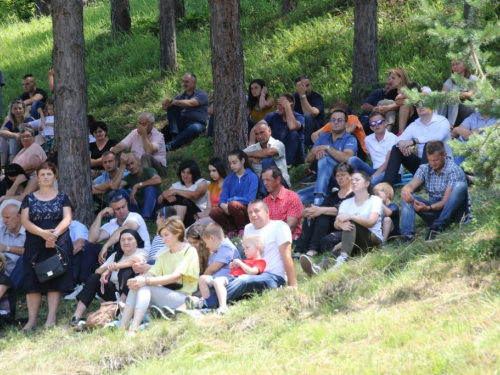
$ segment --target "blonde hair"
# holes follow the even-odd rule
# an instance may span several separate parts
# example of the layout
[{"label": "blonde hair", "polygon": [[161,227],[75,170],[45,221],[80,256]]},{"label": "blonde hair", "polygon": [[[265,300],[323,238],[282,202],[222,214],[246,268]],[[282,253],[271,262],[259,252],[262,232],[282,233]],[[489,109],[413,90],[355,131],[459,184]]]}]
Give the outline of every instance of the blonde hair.
[{"label": "blonde hair", "polygon": [[0,268],[0,272],[3,272],[5,270],[6,266],[6,261],[5,257],[3,253],[0,253],[0,261],[1,263]]},{"label": "blonde hair", "polygon": [[262,252],[264,245],[263,239],[258,235],[248,235],[243,238],[242,243],[244,245],[246,244],[250,246],[254,246],[259,248],[260,250],[260,252]]},{"label": "blonde hair", "polygon": [[408,86],[411,82],[406,71],[403,67],[399,67],[392,69],[389,71],[389,75],[394,74],[401,78],[402,82],[402,87]]},{"label": "blonde hair", "polygon": [[175,236],[177,236],[178,241],[181,242],[185,239],[184,238],[185,227],[182,221],[178,219],[169,219],[162,224],[158,230],[158,233],[161,237],[161,233],[164,229],[168,231]]},{"label": "blonde hair", "polygon": [[374,187],[374,191],[378,191],[385,192],[388,196],[390,200],[392,200],[394,196],[394,191],[391,185],[383,182],[378,184]]}]

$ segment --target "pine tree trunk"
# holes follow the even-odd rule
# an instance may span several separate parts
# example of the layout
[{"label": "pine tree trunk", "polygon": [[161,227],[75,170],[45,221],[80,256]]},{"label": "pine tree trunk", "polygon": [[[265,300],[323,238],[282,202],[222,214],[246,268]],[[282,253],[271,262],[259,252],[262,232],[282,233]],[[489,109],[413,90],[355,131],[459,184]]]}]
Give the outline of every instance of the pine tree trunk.
[{"label": "pine tree trunk", "polygon": [[50,4],[51,0],[35,0],[35,13],[36,17],[46,16],[50,15]]},{"label": "pine tree trunk", "polygon": [[112,34],[119,33],[130,33],[131,29],[130,4],[130,0],[111,0],[111,30]]},{"label": "pine tree trunk", "polygon": [[240,0],[211,0],[209,4],[210,10],[210,22],[212,66],[214,93],[214,113],[215,117],[214,142],[215,154],[225,159],[229,151],[236,148],[245,148],[247,141],[247,128],[243,53],[240,29]]},{"label": "pine tree trunk", "polygon": [[87,225],[91,225],[93,204],[91,191],[90,164],[87,117],[87,84],[85,76],[85,50],[83,28],[83,9],[81,0],[52,0],[53,41],[53,58],[55,93],[55,141],[57,146],[59,174],[58,181],[60,190],[69,196],[73,204],[73,218]]},{"label": "pine tree trunk", "polygon": [[377,0],[354,0],[354,40],[353,63],[352,94],[353,105],[360,104],[366,97],[378,84],[378,45],[377,22]]},{"label": "pine tree trunk", "polygon": [[282,15],[285,16],[290,13],[297,8],[297,0],[282,0]]},{"label": "pine tree trunk", "polygon": [[175,17],[175,4],[178,0],[159,0],[159,17],[160,61],[161,74],[163,78],[168,71],[177,71],[178,67],[177,63],[176,46]]},{"label": "pine tree trunk", "polygon": [[185,7],[184,0],[175,0],[175,19],[177,19],[185,17]]}]

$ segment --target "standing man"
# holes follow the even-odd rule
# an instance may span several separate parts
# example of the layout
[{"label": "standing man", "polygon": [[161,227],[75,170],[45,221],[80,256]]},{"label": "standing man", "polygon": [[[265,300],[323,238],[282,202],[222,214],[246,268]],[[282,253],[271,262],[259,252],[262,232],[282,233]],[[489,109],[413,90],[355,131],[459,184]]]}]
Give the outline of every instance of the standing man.
[{"label": "standing man", "polygon": [[166,177],[167,173],[167,161],[165,147],[165,142],[162,133],[157,130],[154,125],[155,118],[151,113],[145,112],[138,117],[137,128],[130,133],[119,143],[111,149],[116,155],[127,150],[131,150],[140,161],[143,168],[153,167],[161,177]]},{"label": "standing man", "polygon": [[266,190],[270,193],[263,199],[269,209],[269,215],[271,220],[283,221],[288,225],[292,234],[292,239],[297,240],[301,234],[302,228],[301,215],[304,208],[297,193],[287,189],[282,184],[282,178],[281,170],[274,166],[270,166],[262,172],[262,179]]},{"label": "standing man", "polygon": [[324,101],[322,95],[312,90],[312,88],[309,77],[306,75],[301,75],[295,79],[296,93],[294,93],[295,105],[295,111],[305,116],[305,129],[304,133],[305,143],[305,147],[310,147],[314,143],[311,139],[311,135],[325,124]]},{"label": "standing man", "polygon": [[304,157],[304,116],[294,111],[295,100],[291,93],[284,93],[279,97],[278,104],[278,110],[265,116],[264,120],[270,127],[274,138],[280,141],[285,145],[286,157],[286,162],[288,166],[302,164]]},{"label": "standing man", "polygon": [[[92,182],[92,193],[94,196],[105,195],[106,202],[109,202],[112,196],[122,194],[129,202],[130,191],[125,189],[121,189],[116,192],[112,189],[112,181],[118,172],[119,171],[117,158],[115,153],[111,151],[107,151],[103,153],[101,158],[103,167],[105,171],[98,177]],[[122,179],[131,172],[124,170],[122,174]],[[95,200],[98,197],[94,197]]]},{"label": "standing man", "polygon": [[[452,223],[459,222],[468,210],[468,197],[466,177],[462,169],[454,163],[452,159],[448,158],[442,141],[429,141],[426,148],[428,164],[421,164],[413,178],[401,191],[401,232],[404,243],[409,243],[414,239],[415,229],[414,231],[415,213],[419,215],[429,226],[429,231],[424,241],[433,242],[439,233]],[[419,197],[413,193],[423,184],[430,200]]]},{"label": "standing man", "polygon": [[[244,237],[251,234],[259,235],[264,240],[264,248],[262,254],[262,258],[266,263],[266,271],[258,275],[247,275],[239,277],[227,286],[227,300],[235,300],[246,294],[259,293],[267,289],[275,289],[286,285],[287,281],[290,288],[297,288],[297,280],[293,261],[291,255],[291,243],[292,241],[290,227],[282,221],[275,221],[270,219],[269,214],[269,209],[264,201],[257,199],[249,202],[248,209],[250,223],[245,226]],[[205,307],[214,308],[218,306],[218,302],[217,293],[212,293],[209,298],[203,301]]]},{"label": "standing man", "polygon": [[[148,219],[152,218],[153,214],[156,210],[157,197],[161,194],[161,177],[157,174],[155,169],[147,167],[143,168],[134,154],[132,153],[127,154],[123,153],[120,158],[121,164],[111,183],[111,187],[115,192],[128,186],[131,190],[130,195],[130,208],[132,212],[140,212],[143,218]],[[122,178],[125,168],[131,173]]]},{"label": "standing man", "polygon": [[169,133],[168,136],[166,126],[162,131],[171,141],[166,144],[166,149],[169,151],[174,150],[184,145],[204,132],[208,116],[208,106],[209,102],[207,92],[197,88],[197,76],[193,73],[186,73],[183,77],[183,83],[184,93],[178,95],[173,99],[167,98],[162,100],[162,109],[169,112],[167,114],[169,125]]},{"label": "standing man", "polygon": [[46,102],[48,95],[44,90],[37,88],[35,79],[33,75],[28,74],[23,77],[23,83],[24,93],[20,94],[20,99],[24,102],[26,106],[28,111],[30,111],[30,116],[35,119],[39,119],[40,115],[38,112],[38,108],[40,108],[42,102]]},{"label": "standing man", "polygon": [[[337,109],[332,112],[330,121],[331,127],[331,133],[326,133],[319,136],[307,157],[306,162],[311,163],[318,159],[318,173],[316,185],[313,187],[314,195],[314,206],[321,206],[325,198],[330,192],[332,186],[330,182],[334,178],[333,174],[333,170],[338,163],[343,162],[347,162],[349,158],[357,154],[357,142],[354,136],[346,132],[346,127],[348,114],[342,110]],[[303,191],[310,189],[306,187]],[[308,201],[303,199],[301,201]]]},{"label": "standing man", "polygon": [[[288,173],[287,164],[285,155],[286,153],[284,144],[280,141],[275,139],[271,136],[271,129],[264,119],[257,123],[253,129],[257,142],[243,150],[248,156],[254,171],[262,180],[262,170],[264,170],[270,166],[276,166],[280,169],[282,176],[282,181],[284,186],[289,188],[291,185],[290,179]],[[264,185],[261,182],[260,187],[260,191],[264,197],[268,193],[265,189]]]}]

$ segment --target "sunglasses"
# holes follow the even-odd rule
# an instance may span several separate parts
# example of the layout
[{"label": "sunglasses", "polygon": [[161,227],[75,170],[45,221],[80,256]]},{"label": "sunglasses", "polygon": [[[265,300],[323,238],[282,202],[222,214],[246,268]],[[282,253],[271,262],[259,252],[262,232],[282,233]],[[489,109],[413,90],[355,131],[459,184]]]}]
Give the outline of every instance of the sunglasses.
[{"label": "sunglasses", "polygon": [[374,121],[369,123],[370,126],[373,127],[381,124],[386,120],[380,119],[376,121]]},{"label": "sunglasses", "polygon": [[344,122],[344,119],[339,118],[337,119],[334,118],[330,119],[330,122],[333,123],[339,123],[339,124]]},{"label": "sunglasses", "polygon": [[123,195],[119,194],[121,195],[115,195],[110,201],[110,203],[114,203],[123,199],[124,199]]}]

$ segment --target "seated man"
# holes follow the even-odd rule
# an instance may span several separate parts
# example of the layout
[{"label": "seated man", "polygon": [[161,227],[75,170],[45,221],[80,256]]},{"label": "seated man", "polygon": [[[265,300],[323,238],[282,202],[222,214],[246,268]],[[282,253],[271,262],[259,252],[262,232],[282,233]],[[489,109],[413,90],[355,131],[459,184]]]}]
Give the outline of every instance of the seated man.
[{"label": "seated man", "polygon": [[[415,174],[420,165],[427,163],[427,156],[424,150],[428,141],[438,140],[444,143],[447,154],[451,156],[452,152],[446,142],[451,139],[449,121],[444,117],[439,115],[428,108],[423,106],[417,106],[418,119],[410,124],[397,139],[397,144],[392,148],[383,180],[393,186],[398,180],[401,164],[408,169],[410,173]],[[416,146],[418,152],[418,156],[412,152],[412,146]]]},{"label": "seated man", "polygon": [[[157,174],[155,169],[147,167],[143,168],[134,154],[132,153],[127,154],[123,153],[120,158],[121,164],[111,183],[111,187],[115,192],[128,186],[131,190],[130,197],[130,211],[141,213],[143,218],[147,219],[151,218],[156,210],[157,199],[161,192],[161,177]],[[122,178],[125,168],[131,173]]]},{"label": "seated man", "polygon": [[278,100],[278,110],[265,116],[264,120],[271,128],[273,138],[282,142],[285,146],[287,166],[296,165],[303,163],[304,153],[304,116],[294,111],[294,99],[292,94],[288,93],[283,93]]},{"label": "seated man", "polygon": [[88,242],[88,236],[89,232],[86,226],[80,222],[76,220],[72,220],[69,227],[70,237],[73,244],[73,281],[75,288],[73,292],[69,294],[64,297],[65,300],[74,300],[83,288],[81,277],[81,274],[83,262],[83,250]]},{"label": "seated man", "polygon": [[[484,128],[494,125],[498,124],[498,119],[494,117],[489,117],[488,115],[484,115],[478,112],[475,112],[465,119],[462,124],[452,129],[451,133],[451,137],[456,139],[462,142],[468,141],[469,137],[472,133],[476,133],[481,134],[484,132]],[[456,165],[461,165],[466,158],[463,156],[456,156],[455,161]]]},{"label": "seated man", "polygon": [[309,77],[306,75],[301,75],[295,79],[296,89],[296,93],[294,93],[295,111],[300,114],[304,115],[304,133],[305,147],[310,148],[314,141],[311,142],[311,134],[324,125],[325,121],[324,102],[322,95],[312,90],[312,88]]},{"label": "seated man", "polygon": [[46,101],[48,97],[47,93],[44,90],[37,88],[35,79],[33,75],[28,74],[23,77],[23,83],[24,93],[20,94],[20,98],[26,106],[32,118],[36,119],[40,118],[38,111],[38,109],[41,103]]},{"label": "seated man", "polygon": [[[454,163],[452,159],[448,158],[444,145],[441,141],[429,141],[426,149],[428,164],[422,164],[417,170],[413,179],[401,190],[401,233],[406,244],[414,239],[415,229],[414,231],[415,212],[431,227],[424,241],[432,242],[439,233],[452,223],[459,222],[468,210],[468,197],[466,177],[462,169]],[[413,193],[423,184],[430,200],[422,198]]]},{"label": "seated man", "polygon": [[24,243],[26,238],[25,229],[21,224],[21,220],[19,212],[20,202],[13,200],[4,201],[1,212],[3,225],[0,228],[0,250],[4,255],[6,260],[5,269],[6,275],[10,277],[16,290],[21,289],[23,284],[24,276],[23,255],[24,253]]},{"label": "seated man", "polygon": [[304,209],[303,205],[298,195],[293,191],[286,189],[282,184],[282,171],[275,166],[267,167],[262,174],[263,183],[266,189],[270,193],[263,199],[269,209],[269,215],[271,220],[282,221],[286,223],[290,228],[293,240],[298,240],[302,230],[301,216]]},{"label": "seated man", "polygon": [[[287,164],[285,156],[285,146],[281,141],[274,139],[271,135],[271,128],[263,119],[257,123],[253,129],[257,142],[243,150],[248,156],[253,168],[254,172],[262,179],[261,175],[263,170],[270,166],[277,166],[280,170],[283,176],[282,181],[285,187],[290,187],[291,185],[288,173]],[[262,183],[260,185],[260,191],[264,196],[268,193]]]},{"label": "seated man", "polygon": [[[244,237],[251,234],[257,235],[261,236],[264,242],[264,249],[262,256],[266,263],[266,267],[265,272],[257,275],[243,275],[238,278],[227,286],[227,301],[236,300],[246,294],[253,293],[259,293],[267,289],[275,289],[285,285],[287,281],[290,287],[297,288],[297,280],[293,261],[291,255],[291,233],[289,227],[284,222],[271,220],[269,216],[269,210],[265,202],[261,200],[253,200],[248,206],[248,210],[251,223],[245,227]],[[216,293],[212,293],[204,302],[202,307],[215,308],[218,306],[218,299]]]},{"label": "seated man", "polygon": [[[111,199],[110,207],[103,209],[96,217],[89,230],[88,241],[83,251],[82,264],[80,278],[83,285],[95,271],[99,266],[105,262],[106,258],[114,252],[120,250],[119,238],[122,230],[128,229],[132,229],[137,231],[144,242],[144,250],[149,251],[151,244],[150,238],[146,224],[140,215],[129,211],[127,202],[125,198],[121,196],[116,196]],[[101,226],[102,218],[113,216],[116,217],[109,222]],[[104,242],[102,248],[98,243]]]},{"label": "seated man", "polygon": [[373,187],[383,180],[387,166],[392,147],[396,144],[397,136],[390,132],[386,129],[387,123],[385,117],[381,114],[377,112],[373,112],[370,116],[369,123],[370,127],[373,129],[373,133],[366,137],[365,143],[372,161],[373,167],[354,156],[349,159],[349,163],[354,167],[355,171],[361,170],[366,172],[371,177]]},{"label": "seated man", "polygon": [[117,145],[110,149],[117,155],[126,150],[131,150],[139,159],[143,168],[153,167],[161,177],[167,176],[167,163],[164,139],[163,135],[154,126],[154,116],[150,113],[145,112],[138,117],[137,129],[134,130]]},{"label": "seated man", "polygon": [[357,154],[357,142],[355,137],[346,132],[346,123],[348,116],[346,112],[337,109],[333,111],[330,122],[331,124],[331,133],[326,133],[319,136],[307,157],[306,162],[311,163],[318,159],[318,174],[316,186],[304,189],[299,194],[302,202],[310,202],[309,193],[312,189],[314,193],[314,206],[321,206],[326,196],[328,196],[333,186],[331,181],[334,181],[333,170],[336,165],[341,162],[347,162],[349,158]]},{"label": "seated man", "polygon": [[[94,201],[101,203],[99,198],[97,196],[105,195],[105,202],[109,202],[112,196],[122,194],[129,202],[130,196],[130,191],[125,189],[121,189],[116,192],[111,187],[113,178],[115,177],[119,170],[117,157],[115,153],[111,151],[105,151],[102,156],[102,164],[105,171],[92,182],[92,193],[94,197]],[[130,173],[125,169],[122,174],[122,179]]]},{"label": "seated man", "polygon": [[205,131],[208,115],[208,96],[206,92],[197,88],[197,78],[195,74],[191,73],[186,73],[183,77],[183,83],[184,93],[178,95],[173,99],[167,98],[162,100],[162,109],[168,111],[169,133],[168,135],[166,126],[162,131],[167,138],[174,138],[165,145],[168,151],[174,150],[186,144],[197,137]]}]

